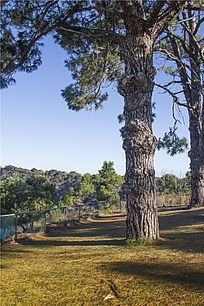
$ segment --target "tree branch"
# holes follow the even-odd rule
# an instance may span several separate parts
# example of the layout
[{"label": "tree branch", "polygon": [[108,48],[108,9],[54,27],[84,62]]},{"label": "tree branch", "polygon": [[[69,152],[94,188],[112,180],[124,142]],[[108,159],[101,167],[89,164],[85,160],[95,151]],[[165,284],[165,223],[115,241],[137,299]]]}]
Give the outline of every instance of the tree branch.
[{"label": "tree branch", "polygon": [[147,25],[148,28],[150,28],[156,23],[158,18],[161,13],[161,11],[164,6],[167,2],[166,0],[162,1],[157,1],[154,5],[151,15],[148,20]]},{"label": "tree branch", "polygon": [[106,51],[104,63],[102,74],[102,75],[98,88],[96,95],[98,95],[100,91],[105,75],[105,72],[108,61],[109,49],[109,44],[108,42],[106,49]]},{"label": "tree branch", "polygon": [[188,69],[192,72],[195,73],[195,72],[188,64],[183,61],[182,61],[180,57],[175,57],[177,56],[173,53],[163,48],[155,47],[154,50],[156,52],[158,52],[162,54],[167,57],[168,60],[172,60],[180,63],[180,68],[182,67],[186,67]]},{"label": "tree branch", "polygon": [[170,21],[178,15],[184,8],[187,5],[188,1],[177,0],[175,1],[172,0],[169,4],[167,8],[158,16],[157,21],[154,25],[152,31],[155,38],[157,38],[167,27]]},{"label": "tree branch", "polygon": [[185,8],[189,8],[193,10],[202,11],[204,11],[204,5],[202,0],[197,1],[193,0],[193,1],[191,0],[186,6]]},{"label": "tree branch", "polygon": [[117,11],[114,10],[107,7],[105,8],[106,7],[93,6],[91,7],[81,8],[77,8],[77,7],[72,10],[69,11],[71,14],[83,12],[94,10],[108,12],[113,14],[121,18],[123,17],[123,14],[121,12]]},{"label": "tree branch", "polygon": [[171,95],[172,99],[173,97],[173,102],[180,106],[186,107],[186,108],[190,109],[190,108],[187,104],[183,103],[180,102],[178,97],[177,96],[178,93],[180,93],[180,92],[174,93],[170,90],[167,86],[159,84],[154,82],[154,85],[160,88],[161,88],[170,95]]},{"label": "tree branch", "polygon": [[176,59],[175,60],[177,64],[178,69],[181,80],[184,87],[184,91],[186,99],[188,102],[190,99],[191,93],[190,88],[188,84],[188,75],[184,64],[180,57],[179,50],[179,48],[176,41],[174,37],[170,37],[171,44],[173,49],[173,53],[174,53]]},{"label": "tree branch", "polygon": [[100,17],[103,13],[102,10],[99,14],[85,23],[85,26],[89,25],[89,24]]},{"label": "tree branch", "polygon": [[203,58],[203,57],[200,47],[199,43],[198,43],[196,38],[191,30],[186,24],[187,23],[183,22],[178,16],[178,19],[183,26],[184,28],[188,33],[191,38],[191,40],[194,46],[202,58]]},{"label": "tree branch", "polygon": [[106,38],[111,37],[111,41],[112,40],[118,43],[119,43],[122,38],[124,38],[120,35],[115,33],[115,32],[108,30],[110,31],[99,29],[89,29],[78,26],[70,26],[68,25],[67,29],[66,26],[67,24],[64,24],[64,26],[60,26],[59,29],[67,32],[71,32],[73,33],[80,34],[86,37],[102,37]]},{"label": "tree branch", "polygon": [[175,37],[176,39],[180,41],[183,48],[186,53],[190,54],[190,52],[189,48],[188,48],[186,43],[183,38],[176,34],[168,30],[167,32],[169,36]]},{"label": "tree branch", "polygon": [[204,23],[204,17],[202,17],[198,22],[196,26],[195,30],[193,34],[196,35],[202,23],[203,21]]},{"label": "tree branch", "polygon": [[54,1],[49,1],[52,3],[49,3],[45,9],[42,15],[42,16],[39,27],[37,29],[30,41],[27,47],[23,53],[19,61],[19,65],[20,65],[24,62],[23,61],[29,52],[31,47],[33,46],[36,41],[47,34],[55,28],[55,25],[53,25],[44,32],[40,32],[41,28],[43,24],[44,19],[49,9],[53,6],[58,3],[58,0]]}]

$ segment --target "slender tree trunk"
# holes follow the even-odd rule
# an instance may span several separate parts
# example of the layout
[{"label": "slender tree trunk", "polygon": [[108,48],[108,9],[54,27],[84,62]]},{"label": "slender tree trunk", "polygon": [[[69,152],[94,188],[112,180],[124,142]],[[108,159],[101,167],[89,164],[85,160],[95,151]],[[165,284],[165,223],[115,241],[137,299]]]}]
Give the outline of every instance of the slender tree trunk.
[{"label": "slender tree trunk", "polygon": [[[191,92],[190,99],[187,100],[189,108],[189,122],[190,138],[191,148],[189,154],[190,160],[191,176],[192,174],[191,183],[191,198],[190,207],[200,206],[204,205],[204,153],[203,118],[203,111],[201,97],[202,88],[201,83],[200,57],[197,48],[195,48],[193,38],[189,35],[189,49],[192,56],[190,57],[191,75]],[[189,25],[193,34],[196,27],[195,13],[190,10],[188,12],[189,21]]]},{"label": "slender tree trunk", "polygon": [[189,124],[190,136],[191,148],[189,154],[190,159],[191,177],[191,198],[190,207],[196,207],[204,205],[204,114],[203,105],[201,110],[201,92],[198,87],[197,90],[198,91],[192,90],[192,97],[191,95],[192,102],[195,106],[195,101],[198,101],[196,108],[193,108],[193,111],[189,111],[189,118],[190,116]]},{"label": "slender tree trunk", "polygon": [[190,207],[198,206],[200,201],[199,198],[200,173],[200,155],[199,148],[200,132],[201,128],[200,123],[201,113],[199,105],[200,100],[199,91],[197,92],[192,89],[191,88],[191,93],[190,100],[188,104],[190,106],[189,113],[189,120],[190,142],[190,150],[188,154],[190,159],[191,179],[191,198]]},{"label": "slender tree trunk", "polygon": [[202,103],[202,114],[201,119],[202,123],[202,127],[200,135],[199,148],[200,155],[199,168],[200,179],[199,190],[199,201],[200,205],[198,206],[204,206],[204,100]]},{"label": "slender tree trunk", "polygon": [[[189,207],[193,207],[200,206],[204,205],[204,124],[203,103],[201,100],[202,93],[201,80],[201,72],[200,68],[202,61],[198,49],[195,45],[195,41],[194,34],[190,35],[184,28],[185,37],[188,37],[189,56],[191,71],[190,85],[189,80],[188,73],[181,61],[177,61],[177,65],[181,80],[186,101],[187,101],[189,117],[190,145],[190,149],[189,156],[190,160],[191,176],[191,201]],[[191,33],[194,33],[196,29],[196,22],[195,13],[192,9],[188,9],[188,26]],[[170,36],[170,39],[174,54],[179,60],[181,57],[180,51],[178,45],[178,44],[174,38]],[[184,17],[185,20],[185,14]]]},{"label": "slender tree trunk", "polygon": [[203,206],[204,204],[204,133],[202,128],[200,131],[200,122],[201,116],[198,117],[200,118],[196,118],[194,114],[191,113],[190,116],[190,126],[189,124],[190,136],[191,148],[189,153],[191,173],[191,198],[190,207],[194,207]]},{"label": "slender tree trunk", "polygon": [[150,36],[145,34],[140,37],[132,35],[127,35],[123,42],[123,46],[121,52],[121,56],[125,63],[125,76],[119,84],[118,89],[119,93],[124,96],[124,107],[125,125],[121,130],[123,141],[123,145],[126,155],[126,168],[125,183],[122,189],[126,195],[127,218],[126,222],[127,226],[126,235],[127,239],[138,239],[144,237],[148,237],[152,239],[159,239],[159,230],[157,210],[155,198],[155,185],[154,178],[155,176],[153,160],[157,142],[152,132],[152,109],[151,100],[153,88],[153,81],[155,73],[155,69],[153,66],[152,53],[153,42]]}]

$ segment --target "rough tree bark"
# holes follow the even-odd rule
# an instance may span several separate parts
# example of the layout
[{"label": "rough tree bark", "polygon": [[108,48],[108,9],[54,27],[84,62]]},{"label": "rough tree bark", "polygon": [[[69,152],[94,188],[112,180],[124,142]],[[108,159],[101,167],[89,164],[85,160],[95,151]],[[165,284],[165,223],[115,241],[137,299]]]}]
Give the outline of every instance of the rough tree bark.
[{"label": "rough tree bark", "polygon": [[174,59],[176,61],[185,97],[187,103],[189,119],[190,143],[190,149],[189,153],[191,174],[191,200],[188,208],[204,205],[204,120],[203,111],[202,92],[201,77],[202,49],[201,44],[199,44],[196,37],[199,27],[196,21],[195,12],[190,8],[189,7],[187,12],[182,12],[183,18],[179,20],[183,28],[185,40],[182,40],[188,55],[191,74],[189,74],[182,60],[181,50],[179,46],[179,42],[174,34],[174,33],[167,31],[171,43]]},{"label": "rough tree bark", "polygon": [[202,119],[202,129],[200,135],[199,149],[200,155],[200,185],[199,189],[200,201],[201,205],[199,206],[204,206],[204,102],[203,100],[202,109],[202,113],[201,117]]},{"label": "rough tree bark", "polygon": [[153,88],[153,81],[155,73],[152,56],[153,42],[149,34],[139,36],[130,33],[123,41],[121,52],[121,56],[125,63],[125,76],[121,81],[118,87],[118,91],[124,98],[124,106],[125,126],[120,130],[123,138],[123,145],[126,155],[126,169],[125,182],[123,189],[126,196],[127,217],[126,239],[138,239],[144,237],[155,239],[159,239],[159,230],[156,201],[155,199],[154,168],[154,155],[157,141],[152,132],[152,109],[151,100]]},{"label": "rough tree bark", "polygon": [[[202,87],[201,83],[200,56],[198,50],[195,46],[195,42],[193,37],[189,34],[189,50],[192,55],[190,58],[191,74],[191,94],[189,102],[188,100],[189,112],[189,125],[191,148],[189,153],[190,161],[190,165],[192,177],[191,182],[191,198],[190,207],[200,206],[204,205],[204,153],[203,132],[202,111],[203,113],[201,98]],[[194,34],[196,27],[195,12],[189,9],[188,8],[189,26],[192,34],[193,32]]]},{"label": "rough tree bark", "polygon": [[154,180],[155,176],[153,160],[157,142],[152,131],[152,109],[151,100],[153,88],[153,82],[156,71],[153,65],[153,47],[155,39],[161,34],[172,18],[176,17],[186,4],[187,1],[177,1],[177,6],[171,1],[167,11],[160,15],[160,11],[165,6],[165,1],[156,1],[151,16],[148,20],[145,12],[143,0],[127,0],[125,1],[120,1],[123,12],[123,20],[125,25],[126,35],[119,44],[121,49],[121,58],[125,64],[125,77],[118,83],[118,91],[124,98],[124,108],[125,126],[120,130],[123,138],[123,146],[126,156],[126,167],[125,182],[123,189],[126,196],[127,217],[126,222],[126,239],[137,239],[147,237],[154,240],[159,238],[159,230],[157,209],[155,195],[155,187]]},{"label": "rough tree bark", "polygon": [[[190,142],[190,149],[189,153],[191,174],[191,198],[190,207],[203,206],[204,204],[204,146],[202,116],[201,117],[202,112],[201,107],[201,96],[200,94],[201,90],[200,86],[201,82],[199,82],[197,78],[201,77],[198,72],[197,77],[195,82],[195,75],[194,77],[194,81],[192,81],[191,98],[188,104],[190,107],[188,111],[189,113],[189,120]],[[200,70],[198,64],[197,68],[192,65],[194,71]]]},{"label": "rough tree bark", "polygon": [[[201,34],[201,26],[204,21],[200,12],[195,13],[195,10],[201,11],[203,10],[202,1],[196,0],[192,0],[187,3],[184,10],[182,12],[177,18],[179,26],[175,32],[174,27],[169,27],[166,33],[168,38],[170,41],[171,49],[168,44],[156,49],[166,56],[167,60],[175,61],[177,65],[177,70],[180,80],[178,80],[174,83],[175,79],[173,77],[172,82],[162,87],[173,96],[174,102],[181,106],[188,107],[190,139],[190,149],[189,153],[191,173],[191,200],[188,208],[204,205],[204,118],[203,114],[204,110],[204,105],[201,78],[201,66],[203,63],[203,55],[204,57]],[[170,86],[179,82],[183,88],[183,92],[187,103],[181,103],[175,98],[177,94],[172,92]]]},{"label": "rough tree bark", "polygon": [[[188,102],[189,110],[188,108],[189,116],[190,146],[191,148],[189,153],[191,173],[192,177],[191,182],[191,198],[190,207],[200,206],[204,205],[204,152],[203,130],[202,113],[201,90],[201,81],[200,74],[201,76],[200,66],[200,62],[198,61],[199,55],[197,54],[197,50],[193,48],[193,44],[191,44],[189,40],[189,44],[192,54],[195,54],[194,59],[190,59],[191,69],[192,67],[191,78],[191,93],[190,100],[186,102]],[[191,36],[189,39],[191,40]]]},{"label": "rough tree bark", "polygon": [[189,119],[190,145],[190,150],[188,154],[190,159],[191,179],[191,199],[189,207],[193,207],[200,206],[204,205],[204,129],[203,104],[201,100],[201,94],[202,90],[201,83],[201,76],[200,63],[198,51],[194,48],[194,44],[190,42],[191,38],[189,36],[189,49],[191,56],[190,55],[191,78],[190,87],[189,84],[188,75],[186,70],[182,64],[180,57],[178,46],[175,39],[172,37],[170,37],[171,44],[175,55],[179,60],[177,60],[177,64],[186,101],[187,102]]}]

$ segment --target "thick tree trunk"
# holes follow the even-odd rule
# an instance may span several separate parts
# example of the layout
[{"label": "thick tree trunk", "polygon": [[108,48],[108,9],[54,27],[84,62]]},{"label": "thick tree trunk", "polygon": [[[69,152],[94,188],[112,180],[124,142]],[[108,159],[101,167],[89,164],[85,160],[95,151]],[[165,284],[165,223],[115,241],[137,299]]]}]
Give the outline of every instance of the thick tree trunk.
[{"label": "thick tree trunk", "polygon": [[157,210],[155,198],[154,168],[154,164],[153,160],[157,142],[152,132],[152,109],[151,100],[153,88],[153,81],[155,73],[155,68],[153,67],[152,54],[153,40],[146,34],[140,37],[131,35],[127,35],[123,42],[123,47],[121,52],[121,56],[125,63],[125,76],[119,84],[118,89],[119,93],[124,96],[124,107],[125,125],[121,130],[123,141],[123,145],[126,155],[126,169],[125,182],[123,189],[126,196],[127,218],[126,222],[127,226],[126,237],[129,239],[138,239],[144,237],[154,239],[159,239],[159,231]]}]

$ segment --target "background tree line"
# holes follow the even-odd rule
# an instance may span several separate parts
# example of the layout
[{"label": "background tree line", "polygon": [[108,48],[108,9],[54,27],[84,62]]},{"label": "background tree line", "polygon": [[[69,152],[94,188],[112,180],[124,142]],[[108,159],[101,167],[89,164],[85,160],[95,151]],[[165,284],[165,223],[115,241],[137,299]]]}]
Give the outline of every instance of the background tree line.
[{"label": "background tree line", "polygon": [[105,161],[101,169],[97,174],[92,175],[88,173],[82,175],[74,171],[68,173],[55,170],[45,171],[34,169],[30,170],[11,166],[7,166],[1,169],[1,187],[0,185],[1,214],[24,211],[45,209],[50,208],[56,205],[69,205],[77,203],[85,203],[89,201],[107,201],[120,200],[121,194],[121,188],[124,181],[124,177],[117,174],[113,166],[115,163]]},{"label": "background tree line", "polygon": [[[59,171],[55,170],[45,171],[34,169],[30,170],[11,166],[7,166],[1,169],[1,185],[0,190],[1,210],[1,214],[16,212],[36,210],[51,208],[57,205],[63,206],[96,201],[108,201],[106,202],[125,200],[122,188],[124,181],[124,176],[118,175],[114,168],[114,163],[110,161],[104,161],[102,168],[97,173],[92,175],[88,173],[82,175],[74,171],[67,173],[63,171]],[[184,178],[179,178],[175,175],[171,174],[166,174],[156,178],[156,189],[158,194],[183,194],[190,193],[191,187],[191,175],[188,171]]]}]

